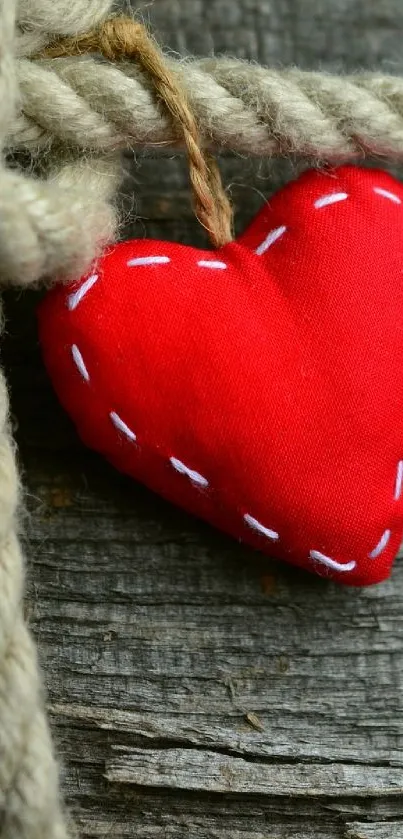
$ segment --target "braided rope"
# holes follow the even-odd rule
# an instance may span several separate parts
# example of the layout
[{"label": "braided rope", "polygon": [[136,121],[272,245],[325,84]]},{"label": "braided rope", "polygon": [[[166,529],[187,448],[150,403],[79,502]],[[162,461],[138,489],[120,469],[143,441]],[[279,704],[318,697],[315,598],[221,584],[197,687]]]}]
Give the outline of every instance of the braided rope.
[{"label": "braided rope", "polygon": [[[403,160],[403,77],[373,73],[339,76],[321,72],[309,72],[296,69],[273,70],[227,58],[180,61],[167,57],[165,62],[177,74],[197,121],[205,143],[213,149],[258,156],[295,154],[308,159],[333,162],[343,159],[362,158],[367,155]],[[8,139],[10,147],[25,148],[36,154],[53,141],[64,144],[72,143],[83,151],[100,151],[137,146],[156,149],[181,145],[182,135],[156,100],[148,77],[135,65],[123,60],[117,64],[102,64],[86,55],[76,58],[56,58],[52,60],[20,61],[17,68],[22,100],[21,113],[10,128]]]}]

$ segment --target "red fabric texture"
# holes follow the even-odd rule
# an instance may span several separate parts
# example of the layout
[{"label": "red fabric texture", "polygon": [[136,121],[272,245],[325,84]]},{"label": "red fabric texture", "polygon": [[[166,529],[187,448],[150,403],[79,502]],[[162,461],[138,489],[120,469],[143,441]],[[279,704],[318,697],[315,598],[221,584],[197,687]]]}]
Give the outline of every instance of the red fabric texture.
[{"label": "red fabric texture", "polygon": [[403,188],[390,174],[344,166],[325,173],[307,172],[266,204],[246,233],[237,241],[214,253],[160,241],[128,241],[111,248],[81,281],[69,287],[58,286],[47,295],[39,308],[39,328],[45,363],[61,403],[71,415],[84,442],[107,457],[116,466],[180,506],[268,554],[348,585],[367,585],[386,579],[399,547],[403,525]]}]

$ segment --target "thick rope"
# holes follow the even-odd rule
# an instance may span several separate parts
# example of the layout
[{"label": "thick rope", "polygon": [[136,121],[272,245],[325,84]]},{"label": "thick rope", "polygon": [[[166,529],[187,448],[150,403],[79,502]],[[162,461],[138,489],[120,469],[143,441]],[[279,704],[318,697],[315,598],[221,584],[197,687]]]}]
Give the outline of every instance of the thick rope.
[{"label": "thick rope", "polygon": [[[165,62],[178,78],[197,121],[205,145],[213,149],[257,156],[295,155],[315,161],[337,162],[343,159],[362,158],[367,155],[403,160],[403,77],[373,73],[339,76],[323,72],[305,72],[296,68],[275,70],[227,58],[179,61],[167,56]],[[27,148],[34,154],[54,141],[64,144],[72,144],[84,151],[139,147],[156,150],[181,146],[183,137],[154,97],[151,81],[135,64],[128,61],[106,64],[83,55],[78,58],[30,61],[22,59],[17,66],[22,98],[20,115],[10,127],[8,139],[11,148]]]}]

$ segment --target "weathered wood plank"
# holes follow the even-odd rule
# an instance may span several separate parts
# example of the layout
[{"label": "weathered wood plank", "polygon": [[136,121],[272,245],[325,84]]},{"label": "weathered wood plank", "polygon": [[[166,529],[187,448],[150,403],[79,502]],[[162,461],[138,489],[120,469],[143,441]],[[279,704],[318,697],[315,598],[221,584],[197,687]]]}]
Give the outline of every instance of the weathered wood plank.
[{"label": "weathered wood plank", "polygon": [[113,750],[113,756],[106,762],[106,779],[112,783],[138,784],[145,786],[185,789],[205,792],[259,794],[314,797],[381,796],[403,796],[403,774],[401,768],[361,766],[358,773],[355,765],[342,764],[324,765],[303,764],[296,762],[291,764],[251,762],[239,757],[221,754],[207,749],[199,750],[173,748],[169,749],[132,749],[116,746]]},{"label": "weathered wood plank", "polygon": [[[273,761],[285,761],[290,760],[319,763],[325,761],[333,761],[337,764],[350,761],[355,765],[378,766],[382,764],[401,767],[403,763],[403,756],[400,749],[387,746],[372,746],[359,729],[354,739],[353,726],[343,728],[339,719],[334,736],[324,743],[320,742],[320,719],[311,725],[304,714],[302,725],[298,717],[298,706],[282,721],[280,714],[274,729],[266,709],[252,712],[247,710],[247,703],[238,702],[235,693],[232,697],[233,708],[227,710],[224,720],[219,714],[223,703],[216,711],[214,704],[209,706],[209,715],[199,706],[195,715],[184,712],[163,713],[157,706],[158,718],[150,711],[139,713],[113,708],[60,704],[49,706],[53,716],[78,723],[96,725],[100,730],[114,732],[115,737],[129,732],[149,748],[155,748],[163,743],[166,749],[180,746],[186,749],[199,748],[213,749],[218,752],[257,760],[261,758]],[[228,678],[225,685],[235,691],[236,682]],[[284,666],[284,658],[280,663],[280,668]],[[378,722],[384,726],[384,718]],[[381,673],[386,668],[381,664]],[[373,727],[373,720],[368,724]]]},{"label": "weathered wood plank", "polygon": [[384,823],[380,822],[371,824],[365,823],[356,823],[349,826],[345,835],[346,839],[400,839],[403,835],[403,822],[395,823]]},{"label": "weathered wood plank", "polygon": [[[38,643],[48,688],[51,719],[61,758],[64,790],[84,837],[141,837],[155,839],[399,839],[403,836],[403,690],[403,562],[398,563],[389,583],[362,592],[345,590],[263,559],[170,506],[117,473],[82,446],[51,392],[37,350],[34,314],[36,294],[21,297],[7,296],[8,334],[3,353],[12,385],[12,404],[30,514],[26,527],[29,596],[27,608]],[[156,28],[161,41],[182,52],[208,53],[225,51],[269,63],[297,62],[305,67],[402,69],[403,5],[392,0],[340,0],[331,4],[316,0],[156,0],[154,4],[133,3]],[[206,236],[192,217],[186,164],[182,159],[136,161],[133,181],[127,184],[125,206],[132,212],[125,233],[206,244]],[[220,165],[236,207],[238,229],[242,228],[266,196],[298,171],[294,162],[278,163],[225,158]]]}]

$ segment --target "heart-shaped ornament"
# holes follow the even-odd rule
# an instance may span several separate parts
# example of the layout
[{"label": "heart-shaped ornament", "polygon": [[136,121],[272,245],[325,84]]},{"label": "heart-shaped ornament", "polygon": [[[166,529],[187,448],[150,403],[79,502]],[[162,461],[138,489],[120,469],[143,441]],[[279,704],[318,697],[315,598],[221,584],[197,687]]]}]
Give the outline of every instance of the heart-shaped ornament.
[{"label": "heart-shaped ornament", "polygon": [[52,289],[39,309],[40,336],[46,365],[61,402],[72,417],[84,442],[106,456],[114,465],[172,501],[236,537],[274,556],[350,585],[372,584],[387,578],[400,543],[403,517],[403,187],[384,172],[345,167],[328,173],[307,172],[266,205],[241,239],[213,253],[162,241],[127,241],[109,250],[77,285]]}]

